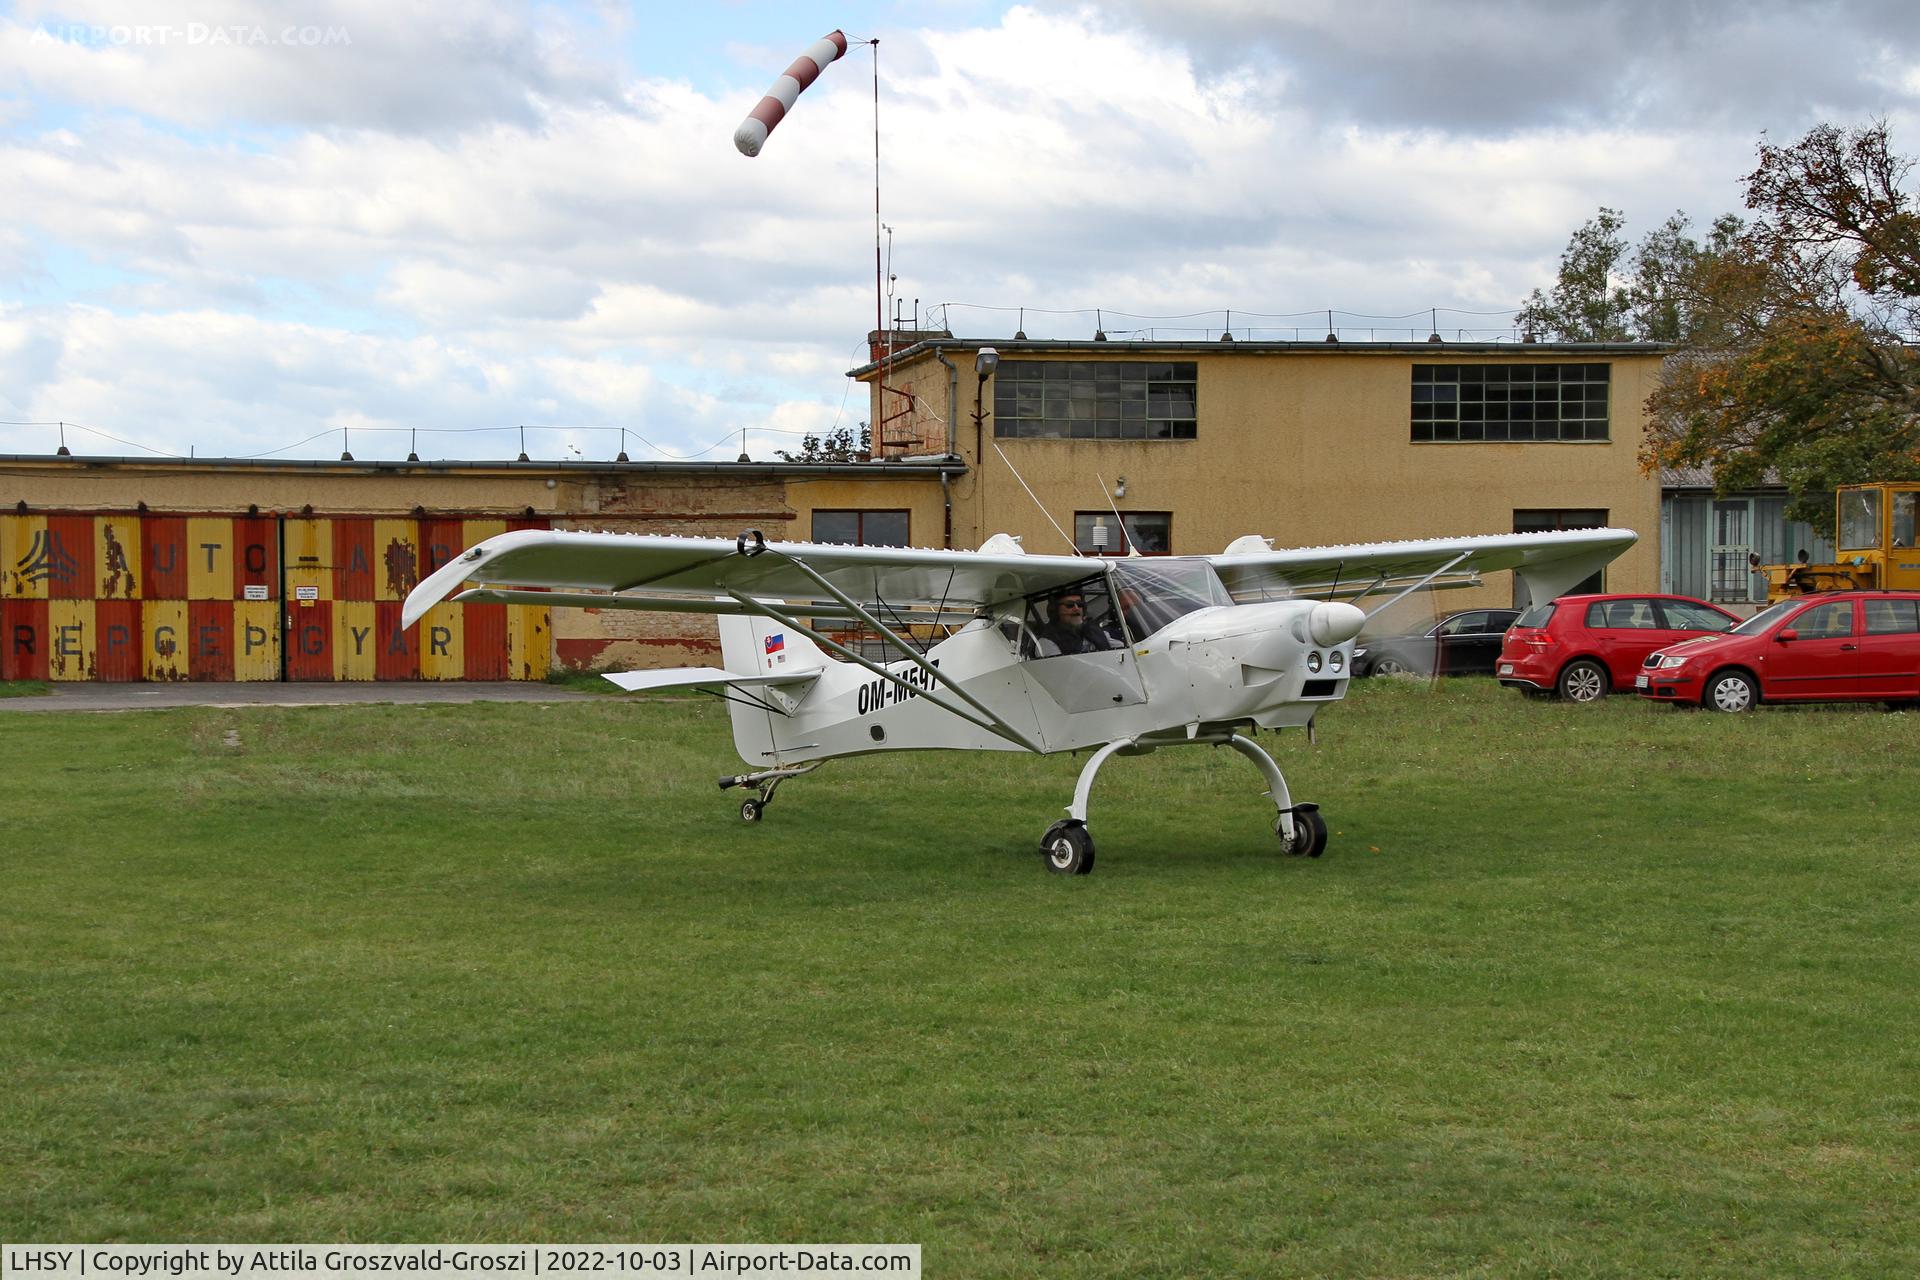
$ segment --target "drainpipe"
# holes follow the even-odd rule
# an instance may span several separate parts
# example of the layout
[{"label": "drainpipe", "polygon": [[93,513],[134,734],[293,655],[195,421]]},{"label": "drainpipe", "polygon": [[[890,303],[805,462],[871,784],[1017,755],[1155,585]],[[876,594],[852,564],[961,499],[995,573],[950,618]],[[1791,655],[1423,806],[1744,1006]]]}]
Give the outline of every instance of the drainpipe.
[{"label": "drainpipe", "polygon": [[934,354],[937,361],[945,367],[948,372],[948,411],[946,416],[947,432],[947,453],[951,456],[957,453],[956,419],[957,403],[957,383],[958,373],[957,366],[947,358],[939,347],[934,347]]},{"label": "drainpipe", "polygon": [[943,493],[944,515],[943,548],[952,550],[953,544],[952,514],[953,510],[952,498],[948,474],[943,470],[940,474],[940,480]]},{"label": "drainpipe", "polygon": [[[947,438],[947,453],[949,457],[957,457],[957,366],[946,357],[942,349],[935,345],[934,352],[936,360],[947,369],[948,377],[948,411],[946,416]],[[953,546],[953,505],[949,477],[943,470],[941,475],[944,509],[944,534],[943,547],[950,550]]]}]

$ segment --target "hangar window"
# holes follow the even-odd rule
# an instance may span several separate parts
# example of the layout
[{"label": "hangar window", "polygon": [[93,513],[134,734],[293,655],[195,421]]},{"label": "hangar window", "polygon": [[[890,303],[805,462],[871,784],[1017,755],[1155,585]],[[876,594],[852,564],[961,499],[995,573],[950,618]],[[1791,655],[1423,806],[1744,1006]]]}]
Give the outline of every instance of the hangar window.
[{"label": "hangar window", "polygon": [[1411,438],[1412,442],[1529,442],[1604,441],[1609,439],[1610,365],[1603,363],[1567,364],[1413,365]]},{"label": "hangar window", "polygon": [[1197,364],[1191,362],[1001,360],[995,373],[994,432],[1000,438],[1144,440],[1196,439],[1197,426]]},{"label": "hangar window", "polygon": [[813,543],[870,546],[904,547],[909,545],[909,512],[904,510],[817,510],[813,513],[811,539]]}]

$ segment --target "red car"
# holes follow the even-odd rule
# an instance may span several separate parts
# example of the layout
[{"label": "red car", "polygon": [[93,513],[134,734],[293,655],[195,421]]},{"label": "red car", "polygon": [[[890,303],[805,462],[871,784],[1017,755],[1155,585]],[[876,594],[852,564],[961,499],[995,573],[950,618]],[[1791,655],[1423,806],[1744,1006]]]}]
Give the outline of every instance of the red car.
[{"label": "red car", "polygon": [[1569,596],[1527,609],[1507,632],[1495,673],[1501,683],[1537,696],[1554,696],[1583,704],[1615,690],[1630,691],[1647,655],[1685,639],[1727,631],[1741,621],[1735,615],[1706,602],[1682,596],[1601,594]]},{"label": "red car", "polygon": [[1674,703],[1693,703],[1728,712],[1747,711],[1763,701],[1883,700],[1892,705],[1910,705],[1920,698],[1920,591],[1852,591],[1826,593],[1782,601],[1725,633],[1670,645],[1648,656],[1635,684],[1645,698]]}]

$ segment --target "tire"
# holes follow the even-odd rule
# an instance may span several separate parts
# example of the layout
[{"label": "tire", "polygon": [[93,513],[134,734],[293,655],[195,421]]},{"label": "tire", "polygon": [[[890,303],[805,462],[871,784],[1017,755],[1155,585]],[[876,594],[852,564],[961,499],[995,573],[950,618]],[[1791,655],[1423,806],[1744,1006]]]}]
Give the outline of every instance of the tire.
[{"label": "tire", "polygon": [[1392,655],[1383,655],[1373,660],[1369,666],[1368,675],[1385,677],[1411,675],[1415,673],[1407,665]]},{"label": "tire", "polygon": [[739,813],[741,818],[746,823],[757,823],[761,821],[764,811],[764,805],[757,799],[748,799],[741,802]]},{"label": "tire", "polygon": [[1709,709],[1735,714],[1755,709],[1760,701],[1759,689],[1752,677],[1741,671],[1730,669],[1713,674],[1706,682],[1703,690],[1702,705]]},{"label": "tire", "polygon": [[1580,659],[1569,664],[1561,673],[1556,685],[1556,694],[1561,700],[1584,704],[1594,702],[1607,695],[1611,689],[1611,675],[1601,663],[1589,659]]},{"label": "tire", "polygon": [[1052,825],[1041,840],[1040,851],[1050,872],[1063,875],[1087,875],[1092,871],[1095,859],[1094,844],[1084,825],[1076,819],[1066,819]]},{"label": "tire", "polygon": [[1288,856],[1318,858],[1324,853],[1328,839],[1328,830],[1324,819],[1315,807],[1302,807],[1293,812],[1294,834],[1290,842],[1282,832],[1276,818],[1275,830],[1281,841],[1283,853]]}]

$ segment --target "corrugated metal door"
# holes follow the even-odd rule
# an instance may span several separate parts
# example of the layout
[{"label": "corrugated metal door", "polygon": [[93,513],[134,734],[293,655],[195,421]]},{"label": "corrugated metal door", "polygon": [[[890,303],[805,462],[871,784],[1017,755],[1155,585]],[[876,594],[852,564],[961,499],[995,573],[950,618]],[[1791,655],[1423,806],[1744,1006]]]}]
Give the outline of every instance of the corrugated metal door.
[{"label": "corrugated metal door", "polygon": [[399,628],[401,603],[419,579],[475,543],[511,528],[545,528],[545,521],[234,515],[53,513],[0,515],[0,679],[206,681],[480,679],[544,679],[550,662],[548,609],[528,606],[442,604],[410,632]]}]

